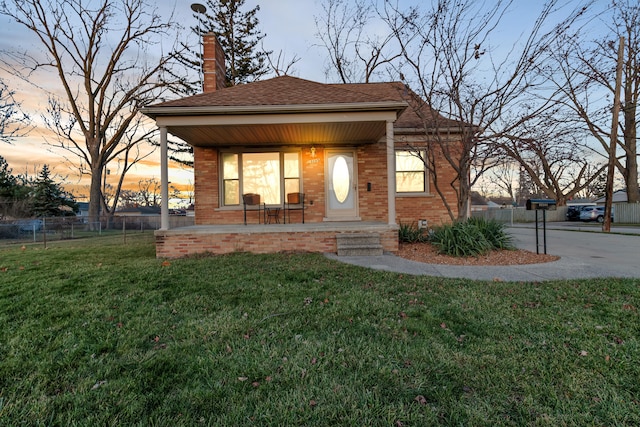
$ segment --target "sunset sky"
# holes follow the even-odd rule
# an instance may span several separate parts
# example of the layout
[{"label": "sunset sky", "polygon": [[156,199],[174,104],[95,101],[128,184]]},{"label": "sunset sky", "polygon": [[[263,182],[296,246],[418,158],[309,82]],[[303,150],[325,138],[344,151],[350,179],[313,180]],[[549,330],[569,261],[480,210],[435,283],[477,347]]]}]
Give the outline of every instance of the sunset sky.
[{"label": "sunset sky", "polygon": [[[0,155],[6,159],[14,174],[33,174],[47,163],[60,180],[64,179],[65,187],[78,196],[88,193],[88,176],[81,177],[77,168],[64,159],[65,152],[48,144],[55,139],[41,125],[41,116],[47,101],[47,93],[7,74],[5,70],[0,70],[0,76],[16,94],[16,98],[22,105],[22,109],[31,116],[36,127],[28,136],[16,139],[12,145],[0,144]],[[312,80],[325,81],[322,69],[321,52],[315,44],[313,35],[315,30],[313,14],[316,9],[316,2],[312,0],[271,0],[265,1],[247,0],[245,11],[260,3],[261,9],[257,16],[260,22],[261,31],[268,36],[264,40],[264,48],[277,52],[282,51],[287,60],[296,56],[302,58],[296,65],[294,75]],[[32,33],[4,16],[0,16],[0,53],[12,50],[27,51],[42,50]],[[159,150],[157,150],[126,175],[129,188],[137,188],[137,184],[141,179],[160,178],[159,159]],[[173,10],[177,20],[187,26],[196,24],[190,7],[191,1],[157,0],[159,13],[168,17]],[[181,190],[188,191],[193,181],[192,171],[178,164],[170,163],[170,182]],[[59,93],[59,80],[55,74],[40,76],[38,83],[52,93]],[[117,165],[113,164],[112,174],[107,177],[107,182],[117,182]],[[189,31],[184,31],[190,43],[197,43],[197,37]]]},{"label": "sunset sky", "polygon": [[[246,11],[260,3],[261,8],[257,15],[261,30],[265,34],[264,47],[277,53],[282,51],[286,63],[294,57],[300,58],[291,74],[305,79],[326,82],[324,73],[326,53],[318,46],[320,42],[314,35],[316,31],[314,16],[320,16],[322,9],[320,0],[246,0]],[[39,124],[47,102],[47,92],[59,93],[60,81],[54,73],[34,77],[43,89],[38,89],[0,70],[0,76],[16,94],[17,100],[22,103],[22,109],[33,118],[36,128],[27,137],[19,138],[12,145],[0,144],[0,153],[7,161],[15,174],[26,172],[32,174],[44,164],[48,164],[56,175],[64,178],[65,185],[78,196],[88,193],[88,178],[79,176],[77,168],[64,161],[64,153],[46,143],[53,140]],[[504,48],[509,47],[529,28],[539,11],[540,6],[537,1],[525,0],[516,0],[500,34],[504,35]],[[42,50],[34,35],[5,16],[0,16],[0,54],[13,50],[35,52]],[[159,149],[138,165],[135,170],[129,173],[127,180],[129,188],[137,188],[137,182],[143,179],[160,178],[159,159]],[[197,24],[190,8],[191,1],[156,0],[160,13],[169,17],[173,9],[179,22],[186,26]],[[180,189],[187,191],[193,180],[192,171],[176,164],[171,164],[169,180]],[[198,43],[197,37],[189,31],[184,31],[190,43]],[[113,165],[113,174],[106,178],[115,182],[117,166]]]}]

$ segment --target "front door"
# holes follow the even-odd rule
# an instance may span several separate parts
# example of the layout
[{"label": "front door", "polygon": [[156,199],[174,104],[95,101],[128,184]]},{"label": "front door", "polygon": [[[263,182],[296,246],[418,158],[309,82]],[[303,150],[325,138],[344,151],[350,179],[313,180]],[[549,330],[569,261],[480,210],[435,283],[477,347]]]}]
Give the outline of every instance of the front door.
[{"label": "front door", "polygon": [[355,152],[348,150],[326,150],[326,156],[327,156],[325,164],[327,165],[326,176],[326,193],[327,197],[326,206],[327,206],[326,219],[330,221],[359,220],[357,208],[358,208],[357,184],[356,180],[357,174],[355,156]]}]

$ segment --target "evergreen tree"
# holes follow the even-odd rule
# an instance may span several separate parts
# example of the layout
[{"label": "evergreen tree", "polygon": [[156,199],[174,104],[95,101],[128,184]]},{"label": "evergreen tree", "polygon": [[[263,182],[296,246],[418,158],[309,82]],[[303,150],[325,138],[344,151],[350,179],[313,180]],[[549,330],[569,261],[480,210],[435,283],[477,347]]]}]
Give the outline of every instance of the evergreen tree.
[{"label": "evergreen tree", "polygon": [[[259,43],[266,35],[260,32],[258,28],[259,21],[256,15],[260,9],[259,5],[246,12],[242,10],[245,4],[245,0],[206,0],[206,11],[203,20],[194,12],[194,16],[200,24],[192,29],[199,37],[203,34],[214,33],[225,53],[226,79],[226,86],[232,86],[258,80],[269,72],[267,57],[270,52],[266,52],[259,49]],[[196,68],[200,67],[201,54],[199,50],[190,50],[190,58],[183,58],[184,62],[189,64]],[[199,40],[198,46],[203,41]]]},{"label": "evergreen tree", "polygon": [[4,219],[8,214],[13,202],[16,183],[16,179],[12,174],[5,159],[0,155],[0,219]]},{"label": "evergreen tree", "polygon": [[70,212],[63,207],[69,207],[75,213],[79,212],[78,205],[71,195],[63,191],[59,184],[52,179],[48,166],[44,165],[37,178],[33,183],[33,188],[31,196],[32,215],[38,217],[48,217],[63,216]]},{"label": "evergreen tree", "polygon": [[[183,44],[183,50],[187,53],[181,53],[177,55],[179,61],[190,68],[197,70],[202,67],[202,54],[200,49],[203,34],[214,33],[224,51],[225,59],[226,86],[229,87],[258,80],[270,72],[268,64],[268,56],[272,51],[264,51],[259,48],[259,43],[266,35],[258,30],[259,21],[256,15],[260,9],[259,5],[245,13],[242,9],[246,0],[207,0],[205,4],[206,11],[203,17],[194,11],[194,18],[199,24],[191,29],[197,35],[198,41],[194,46]],[[181,141],[169,140],[170,159],[189,167],[193,166],[192,156],[194,148]],[[203,89],[199,80],[189,82],[187,92],[198,93]]]},{"label": "evergreen tree", "polygon": [[16,185],[16,179],[12,174],[12,170],[8,166],[8,164],[4,158],[0,155],[0,198],[4,199],[10,197],[14,194],[14,189]]}]

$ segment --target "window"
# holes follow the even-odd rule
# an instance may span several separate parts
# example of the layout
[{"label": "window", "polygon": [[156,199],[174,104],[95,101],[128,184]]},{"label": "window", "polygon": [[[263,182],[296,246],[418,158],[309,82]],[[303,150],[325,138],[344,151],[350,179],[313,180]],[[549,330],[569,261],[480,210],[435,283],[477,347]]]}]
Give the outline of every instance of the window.
[{"label": "window", "polygon": [[285,195],[289,193],[296,193],[301,191],[300,182],[300,177],[299,154],[290,152],[288,153],[284,153],[284,181]]},{"label": "window", "polygon": [[424,151],[417,152],[413,151],[398,150],[395,154],[396,162],[396,193],[427,193],[427,178],[426,169],[424,164],[420,157],[425,158],[426,154]]},{"label": "window", "polygon": [[300,156],[298,152],[255,152],[253,153],[225,153],[221,154],[222,172],[222,200],[224,206],[240,205],[240,194],[253,193],[260,194],[262,203],[277,205],[282,203],[287,193],[300,191]]},{"label": "window", "polygon": [[224,196],[223,203],[225,205],[238,205],[240,200],[239,183],[238,154],[226,153],[222,155],[223,173],[222,175],[223,179],[223,192]]}]

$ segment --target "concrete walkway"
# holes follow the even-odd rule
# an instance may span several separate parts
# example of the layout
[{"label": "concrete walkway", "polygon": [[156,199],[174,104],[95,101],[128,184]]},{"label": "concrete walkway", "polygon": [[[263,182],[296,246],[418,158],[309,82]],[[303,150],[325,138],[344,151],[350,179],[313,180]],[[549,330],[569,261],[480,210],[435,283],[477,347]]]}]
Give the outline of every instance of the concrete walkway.
[{"label": "concrete walkway", "polygon": [[[549,223],[546,230],[546,239],[547,253],[560,256],[560,260],[548,263],[511,266],[454,266],[422,263],[408,260],[392,255],[385,255],[374,257],[339,257],[334,254],[326,256],[332,259],[351,264],[381,270],[416,275],[496,281],[538,281],[568,279],[618,277],[631,278],[640,278],[640,227],[625,227],[623,231],[618,228],[612,229],[612,233],[602,233],[598,225],[585,230],[585,224],[579,223],[573,228],[567,223]],[[508,226],[507,230],[514,238],[514,242],[518,248],[536,252],[536,232],[532,224]],[[539,251],[543,254],[543,230],[539,229]]]}]

